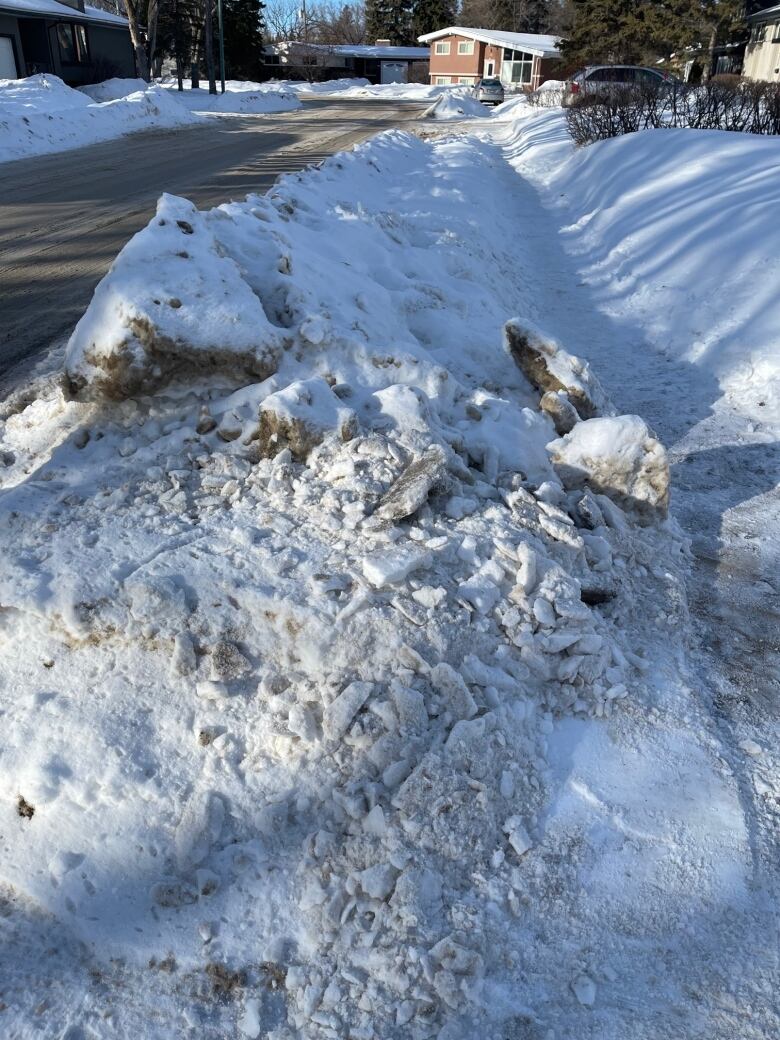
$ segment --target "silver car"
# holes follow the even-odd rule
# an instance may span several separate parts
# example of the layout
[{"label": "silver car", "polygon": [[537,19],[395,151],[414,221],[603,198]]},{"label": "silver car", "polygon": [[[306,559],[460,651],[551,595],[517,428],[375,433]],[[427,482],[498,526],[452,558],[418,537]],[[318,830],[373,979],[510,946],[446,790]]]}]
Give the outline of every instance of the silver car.
[{"label": "silver car", "polygon": [[679,85],[679,81],[669,73],[657,69],[628,65],[601,65],[586,67],[578,72],[567,81],[564,96],[564,105],[570,102],[579,95],[590,93],[603,93],[615,90],[620,91],[630,88],[642,88],[653,87],[661,91],[670,89],[675,85]]},{"label": "silver car", "polygon": [[495,78],[477,80],[472,90],[472,95],[476,100],[485,104],[491,104],[496,105],[501,104],[504,100],[504,90],[500,80]]}]

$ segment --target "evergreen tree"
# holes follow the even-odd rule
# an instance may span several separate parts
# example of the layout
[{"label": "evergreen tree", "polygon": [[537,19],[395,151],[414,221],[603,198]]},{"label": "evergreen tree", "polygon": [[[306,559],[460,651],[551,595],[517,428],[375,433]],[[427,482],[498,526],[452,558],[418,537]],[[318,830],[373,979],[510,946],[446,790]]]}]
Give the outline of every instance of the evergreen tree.
[{"label": "evergreen tree", "polygon": [[388,39],[393,46],[407,46],[413,44],[412,23],[412,10],[413,0],[366,0],[366,34],[368,43],[372,43],[377,39]]},{"label": "evergreen tree", "polygon": [[442,29],[456,24],[456,6],[454,0],[414,0],[412,15],[412,35],[415,40],[422,35]]},{"label": "evergreen tree", "polygon": [[229,78],[246,79],[257,79],[260,74],[263,61],[263,35],[264,25],[263,16],[264,4],[259,0],[223,0],[224,42],[226,73]]},{"label": "evergreen tree", "polygon": [[703,77],[706,81],[712,72],[715,48],[720,44],[728,42],[741,42],[747,39],[747,26],[744,19],[745,7],[744,0],[676,0],[670,6],[670,25],[675,45],[679,48],[706,48],[707,58],[704,64]]},{"label": "evergreen tree", "polygon": [[657,55],[658,17],[665,5],[655,0],[573,0],[573,27],[562,45],[564,60],[573,64],[622,63],[638,63]]}]

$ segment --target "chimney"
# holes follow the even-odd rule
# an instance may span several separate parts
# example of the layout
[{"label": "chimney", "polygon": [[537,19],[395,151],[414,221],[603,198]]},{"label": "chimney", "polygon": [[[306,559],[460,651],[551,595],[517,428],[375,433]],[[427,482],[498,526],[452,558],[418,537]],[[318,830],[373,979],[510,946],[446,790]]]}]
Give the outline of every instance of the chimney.
[{"label": "chimney", "polygon": [[377,39],[375,45],[375,46],[380,47],[388,47],[392,45],[389,39]]}]

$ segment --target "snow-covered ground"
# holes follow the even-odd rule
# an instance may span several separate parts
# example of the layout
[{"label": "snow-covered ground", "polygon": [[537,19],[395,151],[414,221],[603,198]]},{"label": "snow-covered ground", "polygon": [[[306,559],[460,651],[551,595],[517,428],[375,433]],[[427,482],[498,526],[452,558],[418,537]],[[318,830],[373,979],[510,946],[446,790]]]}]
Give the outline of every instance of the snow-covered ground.
[{"label": "snow-covered ground", "polygon": [[[52,379],[6,403],[0,439],[1,607],[4,817],[1,1013],[12,1035],[146,1037],[518,1038],[769,1040],[778,1035],[776,881],[771,835],[778,790],[771,647],[751,638],[776,601],[778,522],[770,497],[777,482],[778,228],[770,223],[780,142],[686,131],[639,134],[573,154],[560,114],[518,106],[515,121],[475,121],[472,134],[428,140],[395,131],[279,183],[269,195],[199,213],[188,201],[164,196],[155,219],[122,251],[69,344],[64,389]],[[737,668],[717,652],[736,624],[746,643]],[[665,519],[666,455],[673,461],[672,519]],[[752,617],[737,619],[729,605],[745,593]]]},{"label": "snow-covered ground", "polygon": [[168,83],[150,86],[141,80],[115,79],[88,87],[72,89],[56,76],[45,74],[18,80],[0,80],[0,162],[81,147],[145,129],[185,126],[199,121],[204,113],[238,113],[249,114],[286,111],[300,108],[301,102],[293,93],[269,86],[242,82],[228,82],[225,95],[210,96],[207,90],[186,90],[180,93]]}]

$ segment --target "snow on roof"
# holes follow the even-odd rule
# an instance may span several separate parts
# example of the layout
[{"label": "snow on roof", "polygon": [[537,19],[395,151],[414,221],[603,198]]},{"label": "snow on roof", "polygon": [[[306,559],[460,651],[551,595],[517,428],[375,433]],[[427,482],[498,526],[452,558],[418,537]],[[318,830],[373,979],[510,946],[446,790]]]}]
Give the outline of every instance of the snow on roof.
[{"label": "snow on roof", "polygon": [[558,44],[561,38],[556,36],[538,34],[518,33],[453,26],[417,37],[418,41],[427,43],[451,35],[458,35],[474,39],[478,41],[532,54],[542,57],[559,57]]},{"label": "snow on roof", "polygon": [[408,58],[426,60],[429,56],[429,49],[424,47],[387,46],[367,45],[339,45],[332,48],[334,52],[344,55],[352,55],[361,57],[390,58]]},{"label": "snow on roof", "polygon": [[755,21],[770,20],[780,15],[780,4],[761,10],[755,12],[748,16],[748,21]]},{"label": "snow on roof", "polygon": [[286,41],[277,45],[281,48],[301,47],[310,50],[323,51],[343,56],[351,56],[367,58],[400,58],[420,60],[428,60],[430,50],[426,47],[412,47],[381,45],[347,45],[308,44],[302,41]]},{"label": "snow on roof", "polygon": [[54,0],[0,0],[0,11],[8,11],[28,15],[53,17],[71,21],[101,22],[123,27],[127,27],[127,20],[121,16],[96,8],[86,5],[84,12]]}]

